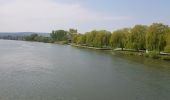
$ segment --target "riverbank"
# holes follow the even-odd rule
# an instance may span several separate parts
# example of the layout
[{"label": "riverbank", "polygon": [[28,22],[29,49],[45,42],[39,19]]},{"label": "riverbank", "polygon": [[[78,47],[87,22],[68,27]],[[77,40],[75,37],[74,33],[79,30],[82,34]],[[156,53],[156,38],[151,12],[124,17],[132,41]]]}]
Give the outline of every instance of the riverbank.
[{"label": "riverbank", "polygon": [[170,61],[170,55],[163,53],[153,52],[155,51],[148,53],[147,53],[144,51],[140,51],[130,50],[126,50],[126,49],[122,51],[123,50],[114,50],[110,48],[102,48],[92,47],[80,45],[73,44],[69,44],[69,45],[80,48],[92,49],[95,50],[108,51],[112,53],[113,54],[121,55],[128,56],[133,56],[144,57],[148,58],[157,59],[161,60]]},{"label": "riverbank", "polygon": [[127,56],[137,56],[149,58],[161,60],[170,61],[170,55],[166,55],[161,53],[155,52],[154,51],[149,53],[144,52],[130,51],[125,51],[115,50],[113,51],[115,55],[116,54]]},{"label": "riverbank", "polygon": [[72,44],[72,43],[69,45],[76,47],[84,48],[97,50],[106,50],[104,51],[108,50],[106,51],[112,51],[112,49],[110,48],[102,48],[92,47],[80,45]]},{"label": "riverbank", "polygon": [[[103,51],[107,51],[112,53],[113,54],[121,55],[125,56],[129,56],[144,57],[149,58],[162,60],[169,61],[170,61],[170,55],[169,53],[159,52],[161,53],[155,52],[146,53],[145,51],[137,51],[133,50],[125,49],[122,51],[121,49],[117,49],[113,50],[112,48],[103,48],[91,47],[84,45],[78,45],[71,43],[66,42],[68,41],[61,41],[59,42],[55,42],[51,44],[67,45],[69,45],[80,48],[90,49]],[[30,42],[40,42],[38,41],[27,41]]]}]

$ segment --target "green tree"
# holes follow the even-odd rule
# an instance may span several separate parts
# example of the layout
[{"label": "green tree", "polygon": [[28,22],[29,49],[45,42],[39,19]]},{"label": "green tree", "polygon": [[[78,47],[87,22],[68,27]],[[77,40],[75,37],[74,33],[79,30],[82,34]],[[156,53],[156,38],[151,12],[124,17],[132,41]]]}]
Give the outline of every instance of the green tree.
[{"label": "green tree", "polygon": [[79,38],[78,34],[75,34],[72,39],[72,43],[76,43],[77,45],[78,36]]},{"label": "green tree", "polygon": [[118,30],[112,33],[110,40],[110,43],[111,47],[116,48],[121,48],[123,50],[125,47],[126,35],[128,31],[128,29],[120,29],[122,30]]},{"label": "green tree", "polygon": [[164,51],[168,53],[170,53],[170,31],[166,36],[166,46]]},{"label": "green tree", "polygon": [[38,36],[38,34],[34,33],[29,36],[26,36],[25,39],[27,41],[36,41],[36,39]]},{"label": "green tree", "polygon": [[51,38],[55,41],[67,41],[68,39],[68,32],[63,30],[59,30],[55,31],[52,31],[51,35],[50,33]]},{"label": "green tree", "polygon": [[105,30],[100,30],[102,31],[96,31],[97,33],[95,36],[94,41],[93,42],[95,47],[100,47],[100,48],[104,47],[108,47],[109,45],[109,44],[111,33]]},{"label": "green tree", "polygon": [[169,27],[168,26],[161,23],[154,23],[150,26],[149,27],[147,31],[146,38],[146,48],[149,50],[154,51],[152,50],[160,51],[164,50],[164,49],[166,45],[166,41],[165,36],[168,31],[169,31]]},{"label": "green tree", "polygon": [[78,33],[77,29],[70,28],[69,31],[69,33],[73,34],[77,34]]},{"label": "green tree", "polygon": [[81,45],[85,45],[86,43],[86,35],[82,35],[82,34],[78,36],[77,40],[77,44]]},{"label": "green tree", "polygon": [[95,37],[97,33],[97,31],[95,29],[94,31],[88,32],[86,34],[86,43],[89,47],[90,46],[94,47],[95,42],[94,41]]},{"label": "green tree", "polygon": [[145,40],[146,42],[145,38],[147,30],[147,26],[141,25],[137,25],[133,27],[127,37],[127,41],[128,39],[127,43],[127,47],[132,49],[139,50],[144,50],[146,46],[144,45],[146,45]]}]

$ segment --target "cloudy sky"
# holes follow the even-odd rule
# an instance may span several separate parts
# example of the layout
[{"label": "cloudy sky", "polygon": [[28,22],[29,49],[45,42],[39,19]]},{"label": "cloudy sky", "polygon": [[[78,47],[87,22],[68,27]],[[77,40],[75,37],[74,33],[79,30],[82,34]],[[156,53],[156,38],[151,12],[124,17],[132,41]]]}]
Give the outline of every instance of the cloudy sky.
[{"label": "cloudy sky", "polygon": [[136,24],[150,24],[154,22],[162,22],[169,25],[170,23],[170,1],[168,0],[0,0],[0,32],[51,32],[52,30],[63,29],[75,28],[79,30],[79,32],[83,32],[88,31],[95,29],[105,29],[111,31],[119,28],[132,26]]}]

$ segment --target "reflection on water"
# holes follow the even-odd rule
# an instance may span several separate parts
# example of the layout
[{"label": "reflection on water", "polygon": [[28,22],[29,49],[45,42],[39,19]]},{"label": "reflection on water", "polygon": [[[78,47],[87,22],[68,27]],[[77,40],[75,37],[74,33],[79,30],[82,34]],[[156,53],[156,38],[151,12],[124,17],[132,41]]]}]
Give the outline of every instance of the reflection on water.
[{"label": "reflection on water", "polygon": [[162,61],[155,61],[155,60],[138,57],[122,56],[112,55],[108,52],[105,52],[92,50],[76,48],[69,46],[50,44],[39,43],[33,42],[11,41],[0,40],[0,100],[66,100],[170,100],[170,63]]}]

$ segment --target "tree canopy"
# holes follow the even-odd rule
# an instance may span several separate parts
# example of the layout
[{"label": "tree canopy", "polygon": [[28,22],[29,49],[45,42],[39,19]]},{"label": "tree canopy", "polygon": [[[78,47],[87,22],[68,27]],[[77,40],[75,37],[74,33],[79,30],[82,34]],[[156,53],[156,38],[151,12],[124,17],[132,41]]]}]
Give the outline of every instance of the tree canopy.
[{"label": "tree canopy", "polygon": [[63,41],[67,40],[68,36],[67,38],[68,34],[68,32],[63,30],[55,30],[57,31],[52,31],[51,35],[50,33],[52,39],[55,41]]},{"label": "tree canopy", "polygon": [[32,41],[47,42],[51,42],[66,41],[69,43],[74,43],[78,45],[83,45],[91,47],[106,48],[114,48],[112,49],[118,48],[122,48],[122,51],[125,47],[125,49],[142,50],[156,51],[160,52],[161,51],[170,52],[170,27],[161,23],[154,23],[149,26],[143,25],[135,25],[134,27],[130,28],[123,28],[115,31],[111,33],[111,32],[104,30],[94,30],[90,32],[87,32],[83,34],[78,33],[77,29],[69,29],[69,31],[61,30],[56,30],[51,32],[50,37],[46,37],[40,36],[37,34],[33,34],[29,36],[25,37],[25,40]]},{"label": "tree canopy", "polygon": [[168,26],[161,23],[154,23],[150,26],[149,26],[146,36],[146,48],[149,50],[155,50],[160,51],[164,50],[164,49],[166,45],[166,41],[165,37],[168,31],[169,31],[169,27]]}]

